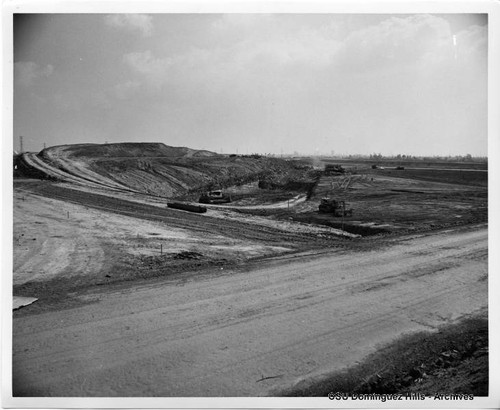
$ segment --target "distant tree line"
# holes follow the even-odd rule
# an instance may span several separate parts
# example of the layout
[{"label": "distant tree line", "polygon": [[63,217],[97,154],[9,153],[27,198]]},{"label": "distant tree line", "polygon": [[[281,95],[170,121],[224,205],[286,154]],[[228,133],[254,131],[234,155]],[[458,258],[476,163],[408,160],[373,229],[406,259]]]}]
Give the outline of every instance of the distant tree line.
[{"label": "distant tree line", "polygon": [[367,158],[374,161],[387,160],[405,160],[428,161],[433,161],[440,160],[438,161],[457,162],[487,162],[489,158],[482,156],[472,156],[471,154],[451,156],[419,156],[402,154],[392,155],[383,155],[379,153],[373,153],[368,156],[362,155],[349,155],[346,157],[350,159],[363,158]]}]

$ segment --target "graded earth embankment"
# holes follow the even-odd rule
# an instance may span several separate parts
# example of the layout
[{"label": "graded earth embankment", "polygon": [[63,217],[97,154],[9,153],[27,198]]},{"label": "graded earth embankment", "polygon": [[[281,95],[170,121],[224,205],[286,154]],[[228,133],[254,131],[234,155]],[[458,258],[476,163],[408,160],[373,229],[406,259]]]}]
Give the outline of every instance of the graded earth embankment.
[{"label": "graded earth embankment", "polygon": [[[23,154],[22,161],[26,168],[30,168],[36,178],[41,174],[58,180],[81,184],[95,185],[112,189],[128,190],[163,197],[176,197],[194,192],[198,194],[205,190],[213,188],[223,188],[258,180],[263,176],[278,180],[285,178],[303,178],[305,173],[311,168],[302,162],[263,157],[256,155],[247,156],[229,155],[220,155],[209,151],[192,149],[184,147],[172,147],[159,143],[119,143],[115,144],[86,144],[66,145],[47,148],[37,154]],[[24,175],[29,177],[29,169],[24,169]]]}]

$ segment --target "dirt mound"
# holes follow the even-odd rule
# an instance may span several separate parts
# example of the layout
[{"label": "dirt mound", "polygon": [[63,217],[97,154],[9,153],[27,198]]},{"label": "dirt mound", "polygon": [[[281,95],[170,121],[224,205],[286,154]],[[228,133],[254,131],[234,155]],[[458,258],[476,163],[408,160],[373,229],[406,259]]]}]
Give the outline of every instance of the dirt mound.
[{"label": "dirt mound", "polygon": [[168,146],[162,143],[115,143],[113,144],[81,144],[57,146],[47,148],[41,151],[39,155],[43,158],[50,160],[62,156],[78,158],[85,157],[89,158],[112,157],[167,157],[171,158],[192,157],[208,157],[217,156],[218,154],[208,151],[200,151],[184,147],[176,147]]},{"label": "dirt mound", "polygon": [[275,158],[231,155],[227,156],[203,150],[196,150],[184,147],[171,147],[161,143],[121,143],[117,144],[81,144],[56,146],[45,149],[36,155],[30,154],[31,168],[66,182],[92,184],[113,189],[132,191],[166,198],[183,197],[189,200],[196,200],[203,191],[237,186],[258,180],[262,175],[271,176],[304,174],[310,167],[304,164]]}]

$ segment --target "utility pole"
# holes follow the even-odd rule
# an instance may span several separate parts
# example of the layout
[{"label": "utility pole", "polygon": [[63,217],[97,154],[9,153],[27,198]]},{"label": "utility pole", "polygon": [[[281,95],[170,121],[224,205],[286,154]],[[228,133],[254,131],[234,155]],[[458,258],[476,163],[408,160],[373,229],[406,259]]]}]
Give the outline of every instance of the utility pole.
[{"label": "utility pole", "polygon": [[345,201],[342,201],[342,231],[344,231],[344,224],[345,208]]},{"label": "utility pole", "polygon": [[23,136],[20,136],[20,153],[23,153]]}]

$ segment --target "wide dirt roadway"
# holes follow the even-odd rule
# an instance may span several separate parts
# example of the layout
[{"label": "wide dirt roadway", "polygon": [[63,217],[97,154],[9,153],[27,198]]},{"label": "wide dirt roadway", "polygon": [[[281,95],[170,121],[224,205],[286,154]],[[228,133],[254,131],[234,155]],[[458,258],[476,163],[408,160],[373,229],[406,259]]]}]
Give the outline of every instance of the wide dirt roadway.
[{"label": "wide dirt roadway", "polygon": [[86,295],[90,303],[77,308],[15,318],[13,325],[13,361],[14,395],[43,396],[187,396],[247,396],[278,395],[280,390],[296,383],[355,363],[380,345],[408,332],[431,329],[487,307],[487,228],[475,228],[402,238],[395,246],[372,252],[342,253],[269,262],[256,267],[196,278],[194,274],[186,281],[123,288]]}]

